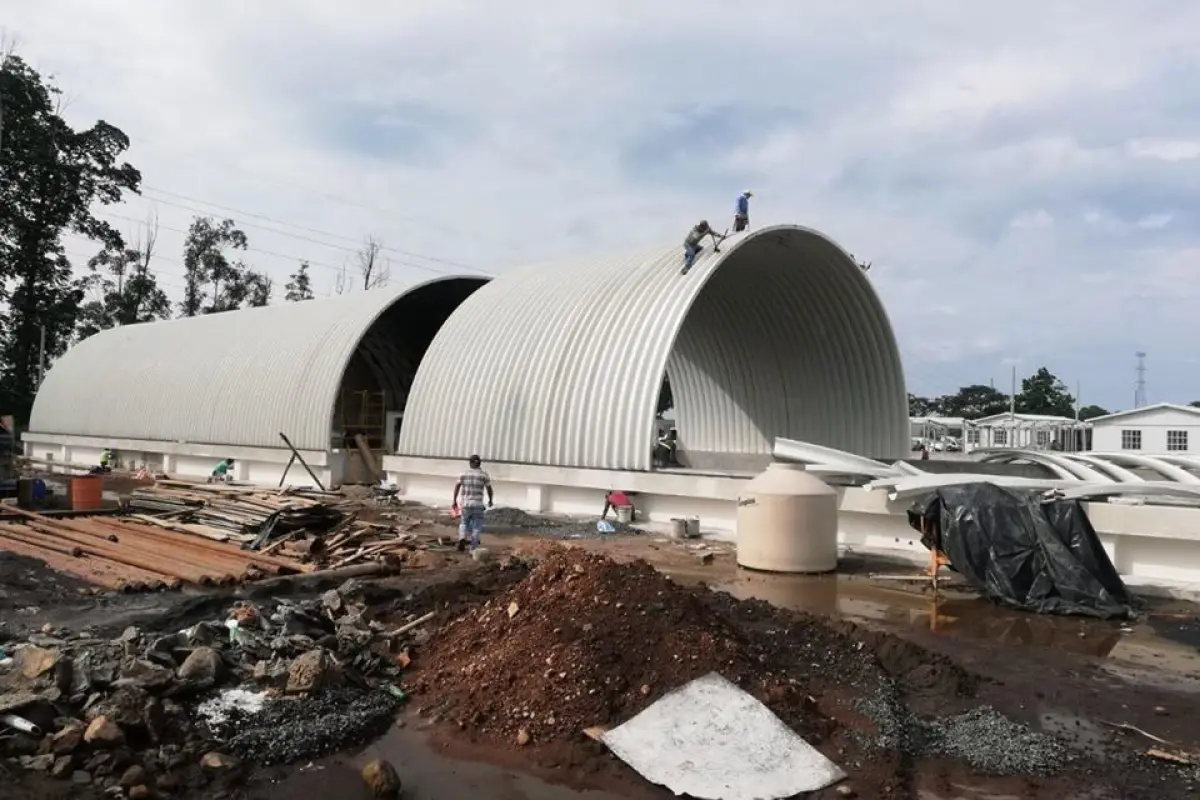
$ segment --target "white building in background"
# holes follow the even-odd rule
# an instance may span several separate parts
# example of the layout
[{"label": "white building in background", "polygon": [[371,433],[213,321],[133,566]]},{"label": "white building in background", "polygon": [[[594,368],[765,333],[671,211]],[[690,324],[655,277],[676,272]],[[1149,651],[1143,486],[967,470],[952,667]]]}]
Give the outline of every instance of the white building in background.
[{"label": "white building in background", "polygon": [[1200,408],[1168,403],[1161,403],[1089,419],[1092,426],[1092,449],[1096,451],[1159,455],[1184,454],[1200,454]]},{"label": "white building in background", "polygon": [[968,422],[963,450],[969,451],[982,448],[1003,447],[1016,448],[1077,450],[1072,432],[1085,428],[1086,424],[1069,417],[1004,412]]}]

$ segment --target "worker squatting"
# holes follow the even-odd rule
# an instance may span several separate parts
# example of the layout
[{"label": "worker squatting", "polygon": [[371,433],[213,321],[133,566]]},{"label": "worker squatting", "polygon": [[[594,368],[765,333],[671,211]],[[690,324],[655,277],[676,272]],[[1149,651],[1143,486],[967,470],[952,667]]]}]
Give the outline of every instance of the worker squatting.
[{"label": "worker squatting", "polygon": [[[681,273],[686,275],[703,249],[702,242],[707,235],[713,239],[713,251],[719,253],[721,243],[728,235],[728,230],[723,234],[717,234],[710,226],[706,220],[702,220],[690,230],[684,241],[684,265]],[[734,232],[743,232],[749,227],[749,201],[753,194],[750,190],[746,190],[735,200]]]}]

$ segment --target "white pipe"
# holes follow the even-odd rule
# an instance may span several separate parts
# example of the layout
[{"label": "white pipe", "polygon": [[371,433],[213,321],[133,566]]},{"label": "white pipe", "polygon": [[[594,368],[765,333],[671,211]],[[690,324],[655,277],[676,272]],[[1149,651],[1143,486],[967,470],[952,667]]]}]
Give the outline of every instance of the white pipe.
[{"label": "white pipe", "polygon": [[15,714],[5,714],[0,717],[0,723],[16,730],[36,736],[41,736],[42,732],[40,728],[28,719],[19,716]]},{"label": "white pipe", "polygon": [[1119,482],[1130,483],[1137,483],[1144,482],[1144,478],[1133,472],[1113,463],[1088,454],[1072,453],[1063,457],[1071,460],[1083,462],[1093,466],[1098,470],[1104,472],[1109,477]]},{"label": "white pipe", "polygon": [[1120,464],[1131,464],[1155,471],[1167,478],[1185,484],[1200,485],[1200,478],[1193,474],[1164,460],[1149,456],[1137,454],[1105,452],[1096,452],[1091,455]]},{"label": "white pipe", "polygon": [[1056,477],[1066,480],[1082,480],[1090,477],[1094,479],[1103,477],[1091,470],[1089,475],[1080,474],[1084,468],[1073,465],[1069,466],[1044,457],[1043,454],[1032,451],[1017,449],[1002,449],[998,450],[990,449],[977,451],[973,455],[977,461],[984,463],[998,462],[1007,463],[1022,461],[1043,466],[1055,473]]},{"label": "white pipe", "polygon": [[851,453],[806,442],[782,438],[775,438],[772,453],[775,458],[784,461],[808,463],[826,466],[844,468],[847,474],[851,474],[883,477],[894,474],[894,470],[880,462]]}]

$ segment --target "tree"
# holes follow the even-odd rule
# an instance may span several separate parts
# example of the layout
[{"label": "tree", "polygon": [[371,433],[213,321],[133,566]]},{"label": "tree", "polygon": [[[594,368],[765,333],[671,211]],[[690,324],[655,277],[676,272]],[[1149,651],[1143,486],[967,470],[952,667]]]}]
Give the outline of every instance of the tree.
[{"label": "tree", "polygon": [[937,414],[940,410],[940,401],[908,393],[909,416],[914,417],[919,417],[933,415]]},{"label": "tree", "polygon": [[273,284],[266,275],[253,271],[240,261],[231,261],[226,251],[247,249],[247,238],[244,232],[235,226],[234,220],[228,218],[216,223],[212,217],[197,217],[192,220],[184,245],[185,293],[180,306],[181,316],[194,316],[268,304]]},{"label": "tree", "polygon": [[1069,417],[1073,417],[1075,413],[1075,399],[1067,390],[1066,385],[1045,367],[1041,367],[1031,376],[1022,380],[1022,388],[1016,399],[1016,411],[1020,413]]},{"label": "tree", "polygon": [[1009,409],[1010,402],[1008,397],[990,385],[975,384],[962,387],[956,394],[945,396],[936,401],[937,408],[943,416],[962,417],[966,419],[976,419],[1004,412]]},{"label": "tree", "polygon": [[1082,421],[1086,421],[1098,417],[1107,415],[1111,412],[1104,408],[1094,404],[1079,408],[1078,419]]},{"label": "tree", "polygon": [[285,285],[285,302],[296,302],[313,299],[314,295],[312,291],[309,270],[309,265],[307,261],[301,261],[298,270],[289,277],[289,281]]},{"label": "tree", "polygon": [[147,222],[144,240],[140,238],[134,245],[119,250],[105,249],[88,262],[90,273],[77,281],[77,287],[84,292],[85,302],[81,305],[77,322],[77,334],[81,339],[108,328],[170,318],[170,303],[164,291],[158,286],[156,277],[150,269],[158,234],[158,218],[152,217]]},{"label": "tree", "polygon": [[47,361],[64,352],[74,332],[84,291],[72,281],[72,269],[62,245],[62,235],[69,231],[101,243],[105,249],[116,252],[125,248],[120,232],[94,214],[94,207],[120,202],[129,192],[137,193],[141,182],[140,172],[120,158],[130,145],[124,131],[102,120],[83,130],[72,129],[60,116],[60,89],[15,55],[8,55],[0,66],[0,119],[4,129],[0,141],[0,302],[8,301],[7,315],[0,322],[0,384],[6,397],[0,399],[22,424],[27,418],[43,363],[42,341]]},{"label": "tree", "polygon": [[387,284],[390,279],[390,266],[382,261],[379,254],[382,249],[382,244],[372,236],[368,235],[357,255],[358,267],[363,280],[363,288],[367,291]]},{"label": "tree", "polygon": [[1200,400],[1196,401],[1192,401],[1189,405],[1192,407],[1195,407],[1200,408]]}]

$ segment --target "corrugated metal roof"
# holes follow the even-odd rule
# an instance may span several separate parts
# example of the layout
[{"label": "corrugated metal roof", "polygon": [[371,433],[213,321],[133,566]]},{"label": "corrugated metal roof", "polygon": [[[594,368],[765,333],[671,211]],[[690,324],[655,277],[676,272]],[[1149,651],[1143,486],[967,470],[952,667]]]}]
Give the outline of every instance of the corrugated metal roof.
[{"label": "corrugated metal roof", "polygon": [[775,436],[804,440],[871,456],[902,457],[909,444],[907,397],[898,349],[886,312],[865,274],[842,249],[818,232],[796,226],[777,226],[730,237],[717,255],[708,248],[687,276],[680,275],[681,247],[623,256],[598,257],[569,264],[532,267],[503,274],[471,296],[443,326],[424,357],[410,394],[398,447],[401,454],[457,459],[475,452],[492,461],[613,469],[649,469],[655,429],[654,412],[664,368],[671,376],[681,446],[693,452],[769,454]]},{"label": "corrugated metal roof", "polygon": [[464,279],[450,277],[403,287],[389,287],[330,298],[115,328],[91,336],[70,349],[49,370],[32,406],[30,431],[40,433],[280,448],[279,432],[284,432],[299,450],[327,450],[330,446],[333,409],[344,371],[354,351],[379,317],[406,295],[444,282]]}]

